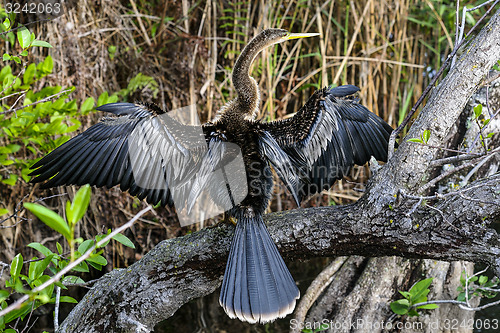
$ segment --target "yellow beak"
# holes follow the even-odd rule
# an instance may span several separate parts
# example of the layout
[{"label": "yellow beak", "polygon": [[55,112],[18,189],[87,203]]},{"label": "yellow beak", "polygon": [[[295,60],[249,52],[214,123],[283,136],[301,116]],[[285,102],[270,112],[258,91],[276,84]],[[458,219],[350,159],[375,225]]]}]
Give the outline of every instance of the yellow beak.
[{"label": "yellow beak", "polygon": [[312,37],[321,35],[318,33],[291,33],[286,36],[283,37],[284,40],[289,40],[294,39]]}]

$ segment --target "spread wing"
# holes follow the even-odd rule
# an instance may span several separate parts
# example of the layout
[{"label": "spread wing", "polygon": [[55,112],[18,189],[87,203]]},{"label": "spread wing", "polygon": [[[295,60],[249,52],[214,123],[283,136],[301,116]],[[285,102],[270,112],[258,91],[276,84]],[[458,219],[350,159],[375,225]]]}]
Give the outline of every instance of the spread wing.
[{"label": "spread wing", "polygon": [[[363,165],[373,156],[378,160],[386,161],[388,140],[393,129],[386,122],[353,99],[346,98],[360,90],[356,86],[348,85],[335,88],[325,88],[314,93],[303,107],[292,118],[262,124],[262,129],[272,137],[279,147],[274,146],[274,150],[282,150],[290,160],[286,163],[294,166],[293,173],[277,170],[278,174],[299,201],[308,196],[322,191],[331,187],[335,181],[346,175],[354,164]],[[276,168],[278,156],[283,160],[283,154],[268,154],[264,151],[271,164]],[[261,141],[261,146],[271,146],[272,142],[263,135]]]},{"label": "spread wing", "polygon": [[208,125],[203,127],[185,125],[178,122],[156,106],[143,104],[114,103],[101,106],[98,110],[113,113],[115,117],[106,117],[82,133],[68,141],[34,164],[31,168],[36,168],[30,175],[37,176],[32,182],[45,182],[42,188],[73,184],[78,185],[89,184],[93,185],[111,187],[119,184],[123,191],[129,190],[130,194],[146,200],[152,204],[173,205],[172,191],[176,190],[178,195],[194,200],[210,179],[206,176],[216,168],[224,154],[225,146],[224,138]]}]

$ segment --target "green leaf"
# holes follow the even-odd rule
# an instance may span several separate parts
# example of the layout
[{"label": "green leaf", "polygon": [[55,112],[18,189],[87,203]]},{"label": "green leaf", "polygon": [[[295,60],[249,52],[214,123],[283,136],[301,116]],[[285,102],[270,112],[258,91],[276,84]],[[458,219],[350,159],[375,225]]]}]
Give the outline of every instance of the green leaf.
[{"label": "green leaf", "polygon": [[21,48],[25,49],[26,48],[30,45],[31,39],[31,35],[29,31],[26,27],[22,26],[17,32],[17,38],[21,47]]},{"label": "green leaf", "polygon": [[115,235],[111,238],[126,246],[131,248],[135,249],[135,245],[133,243],[129,238],[122,234],[119,233]]},{"label": "green leaf", "polygon": [[81,105],[81,112],[84,113],[89,111],[93,109],[95,104],[95,101],[93,97],[88,97]]},{"label": "green leaf", "polygon": [[72,270],[76,272],[89,272],[89,269],[87,264],[84,260],[84,262],[81,262],[79,265],[75,266]]},{"label": "green leaf", "polygon": [[86,240],[80,244],[78,248],[78,252],[82,255],[86,252],[94,245],[94,241],[92,240]]},{"label": "green leaf", "polygon": [[61,296],[60,299],[61,304],[62,302],[71,303],[78,303],[75,299],[69,296]]},{"label": "green leaf", "polygon": [[31,44],[31,46],[36,47],[34,46],[43,47],[52,48],[52,45],[47,42],[39,40],[34,40]]},{"label": "green leaf", "polygon": [[1,209],[0,210],[0,216],[4,215],[9,213],[9,210],[4,208],[3,208]]},{"label": "green leaf", "polygon": [[[36,298],[38,299],[44,304],[50,301],[54,288],[54,284],[52,284],[46,287],[47,288],[42,289]],[[44,275],[40,277],[40,278],[33,282],[33,285],[37,287],[50,280],[50,276],[46,275]]]},{"label": "green leaf", "polygon": [[51,56],[50,55],[46,57],[42,64],[43,64],[41,68],[42,68],[43,72],[47,73],[52,73],[53,67],[53,60]]},{"label": "green leaf", "polygon": [[422,138],[425,143],[427,143],[429,141],[430,137],[430,130],[425,130],[423,133]]},{"label": "green leaf", "polygon": [[10,18],[6,18],[4,22],[3,21],[3,25],[6,31],[9,30],[11,23],[9,19]]},{"label": "green leaf", "polygon": [[34,249],[43,254],[43,256],[47,257],[54,254],[52,251],[43,245],[39,243],[31,243],[27,245],[27,246]]},{"label": "green leaf", "polygon": [[33,63],[27,67],[25,72],[23,76],[23,83],[26,84],[30,84],[33,82],[36,72],[36,65]]},{"label": "green leaf", "polygon": [[10,296],[10,293],[6,290],[0,290],[0,303],[2,302]]},{"label": "green leaf", "polygon": [[419,313],[415,310],[417,309],[413,309],[413,308],[408,311],[408,316],[412,317],[413,316],[419,316]]},{"label": "green leaf", "polygon": [[477,119],[481,116],[483,107],[482,104],[479,104],[477,105],[473,108],[474,112],[475,119]]},{"label": "green leaf", "polygon": [[14,60],[16,63],[21,64],[21,62],[22,62],[20,58],[16,56],[14,56],[13,55],[12,60]]},{"label": "green leaf", "polygon": [[19,252],[13,259],[11,263],[10,271],[11,277],[15,279],[15,278],[19,277],[23,264],[23,258],[21,254]]},{"label": "green leaf", "polygon": [[397,314],[399,315],[403,315],[407,313],[408,313],[409,307],[410,309],[409,301],[405,299],[403,299],[391,303],[390,306],[392,311]]},{"label": "green leaf", "polygon": [[61,244],[58,242],[56,242],[56,247],[59,254],[62,254],[63,252],[63,250]]},{"label": "green leaf", "polygon": [[107,91],[103,92],[99,97],[97,102],[97,106],[100,106],[106,104],[109,96]]},{"label": "green leaf", "polygon": [[4,53],[3,56],[3,61],[6,61],[11,60],[11,57],[8,53]]},{"label": "green leaf", "polygon": [[478,281],[478,282],[480,285],[484,285],[488,280],[488,277],[486,276],[481,275]]},{"label": "green leaf", "polygon": [[429,278],[420,281],[414,284],[412,288],[409,291],[411,295],[412,300],[414,300],[418,299],[424,295],[424,294],[427,295],[429,291],[428,288],[432,282],[433,278]]},{"label": "green leaf", "polygon": [[68,221],[70,225],[76,224],[84,215],[88,207],[90,200],[91,192],[90,185],[87,184],[79,189],[75,196],[71,205],[67,205],[66,216]]},{"label": "green leaf", "polygon": [[28,56],[28,51],[27,50],[23,50],[20,55],[23,56]]},{"label": "green leaf", "polygon": [[107,265],[107,260],[102,256],[98,254],[94,255],[93,255],[87,259],[86,260],[92,263],[95,263],[99,265],[103,266]]},{"label": "green leaf", "polygon": [[400,294],[404,297],[409,300],[410,298],[410,293],[408,292],[403,291],[399,291]]},{"label": "green leaf", "polygon": [[407,140],[409,142],[423,143],[422,139],[418,138],[412,138]]},{"label": "green leaf", "polygon": [[[106,237],[110,232],[109,228],[107,234],[103,234],[97,235],[95,236],[96,242],[97,243],[98,243]],[[99,246],[101,248],[106,247],[109,242],[109,240]]]},{"label": "green leaf", "polygon": [[69,226],[63,218],[56,213],[47,208],[42,206],[38,204],[28,203],[24,203],[24,207],[29,210],[43,222],[48,226],[61,234],[68,240],[72,237]]},{"label": "green leaf", "polygon": [[18,177],[18,176],[14,174],[10,174],[8,179],[6,179],[2,180],[2,183],[4,183],[8,185],[13,186],[16,184]]},{"label": "green leaf", "polygon": [[34,279],[38,278],[38,277],[42,276],[46,268],[47,268],[51,261],[54,255],[49,255],[41,261],[36,262],[35,269],[35,275]]},{"label": "green leaf", "polygon": [[440,307],[436,304],[425,304],[427,305],[418,306],[417,309],[435,309]]},{"label": "green leaf", "polygon": [[63,283],[80,284],[85,283],[85,281],[79,277],[78,276],[68,275],[69,276],[65,276],[62,281]]}]

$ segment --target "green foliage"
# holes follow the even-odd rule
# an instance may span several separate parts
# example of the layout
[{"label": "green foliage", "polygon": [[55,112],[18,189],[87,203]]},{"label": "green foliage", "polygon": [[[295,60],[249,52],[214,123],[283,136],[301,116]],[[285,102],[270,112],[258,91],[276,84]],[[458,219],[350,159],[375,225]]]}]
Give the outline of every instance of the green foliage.
[{"label": "green foliage", "polygon": [[473,297],[482,297],[490,299],[496,297],[498,288],[500,285],[500,281],[496,276],[492,279],[485,275],[476,275],[467,278],[465,271],[461,275],[460,281],[462,285],[457,288],[459,292],[457,299],[459,301],[465,302]]},{"label": "green foliage", "polygon": [[[55,303],[55,285],[66,291],[65,283],[84,283],[83,279],[74,275],[63,275],[60,281],[56,281],[40,291],[36,293],[32,290],[51,279],[51,275],[57,274],[71,262],[89,252],[89,257],[72,269],[73,272],[80,273],[89,272],[89,265],[99,270],[108,263],[103,255],[103,248],[108,242],[96,248],[97,243],[111,233],[109,229],[106,235],[98,235],[93,239],[84,240],[80,238],[75,239],[75,231],[78,223],[86,213],[90,201],[91,193],[90,186],[86,185],[79,189],[72,202],[67,201],[65,218],[45,207],[38,204],[25,203],[24,207],[30,211],[47,225],[65,238],[71,255],[68,260],[61,244],[56,244],[57,253],[39,243],[31,243],[27,246],[42,254],[40,258],[34,257],[25,263],[21,254],[15,256],[10,265],[10,277],[5,284],[5,289],[0,289],[0,308],[4,309],[8,306],[7,301],[13,293],[30,294],[29,300],[21,305],[21,307],[10,312],[0,319],[0,331],[4,329],[8,323],[19,318],[22,319],[33,310],[47,303]],[[129,247],[136,248],[131,240],[120,233],[111,238]],[[77,303],[75,299],[69,296],[60,296],[60,302]],[[27,265],[27,276],[21,273],[26,270]]]},{"label": "green foliage", "polygon": [[427,296],[430,292],[429,287],[431,285],[433,278],[427,278],[429,279],[422,280],[414,284],[408,292],[404,291],[399,291],[399,293],[405,298],[400,300],[395,301],[390,304],[391,309],[395,314],[401,315],[418,316],[419,314],[417,310],[420,309],[435,309],[439,306],[435,304],[426,304],[414,307],[416,304],[423,303],[427,302]]},{"label": "green foliage", "polygon": [[430,134],[431,136],[430,130],[425,130],[422,134],[420,138],[413,138],[406,140],[409,142],[414,142],[423,144],[427,144],[430,138]]},{"label": "green foliage", "polygon": [[[0,182],[13,187],[21,180],[26,182],[30,180],[29,167],[37,160],[33,157],[42,156],[65,142],[70,138],[69,134],[80,127],[79,117],[92,111],[95,106],[118,101],[118,94],[102,93],[97,102],[92,97],[88,98],[79,106],[75,100],[68,99],[68,95],[75,87],[64,88],[57,85],[42,84],[41,80],[52,73],[54,65],[50,55],[39,63],[22,63],[21,58],[27,56],[32,47],[52,47],[47,43],[39,40],[25,27],[20,27],[15,34],[11,31],[1,36],[12,46],[11,50],[22,49],[17,55],[3,54],[3,60],[16,62],[13,66],[5,62],[0,71]],[[27,246],[37,251],[40,255],[25,261],[20,253],[15,256],[10,265],[10,275],[0,290],[0,309],[4,309],[18,297],[12,295],[19,294],[29,295],[28,300],[21,305],[0,318],[0,332],[13,330],[6,327],[10,322],[21,320],[35,309],[45,304],[55,302],[55,286],[66,290],[65,283],[83,283],[83,278],[70,274],[89,272],[89,265],[100,270],[107,262],[103,255],[103,246],[94,248],[98,241],[107,235],[97,235],[92,239],[84,240],[75,236],[76,227],[87,211],[91,195],[90,185],[82,187],[76,194],[72,202],[68,201],[66,205],[66,215],[62,216],[40,204],[34,203],[24,203],[24,207],[57,233],[64,236],[64,244],[56,243],[55,249],[51,249],[39,243],[33,242]],[[86,253],[90,256],[57,281],[51,278],[74,261]],[[123,235],[117,235],[113,238],[126,246],[134,247],[132,242]],[[0,25],[0,30],[6,31],[11,28],[12,18],[7,18]],[[146,78],[138,78],[130,88],[144,87]],[[76,300],[68,296],[61,296],[60,302],[76,303]],[[46,282],[50,282],[49,286],[37,292],[32,291]],[[9,209],[0,208],[0,215],[9,214]]]},{"label": "green foliage", "polygon": [[[473,109],[473,118],[476,123],[480,129],[480,135],[479,135],[481,146],[486,147],[487,147],[487,143],[485,141],[491,138],[494,134],[494,132],[491,132],[484,136],[484,132],[491,120],[491,118],[487,119],[484,117],[483,112],[483,105],[481,104],[477,104]],[[488,148],[489,151],[492,148]]]},{"label": "green foliage", "polygon": [[[18,43],[22,51],[16,55],[12,55],[8,53],[4,53],[2,57],[3,61],[7,61],[12,60],[19,64],[23,63],[22,62],[21,57],[26,57],[29,53],[29,49],[33,47],[40,47],[53,48],[50,44],[44,41],[38,40],[35,37],[34,33],[30,33],[30,31],[24,26],[20,25],[16,32],[17,38]],[[11,20],[7,17],[3,22],[1,26],[6,33],[11,27]],[[7,38],[14,47],[13,32],[11,31],[7,33]]]},{"label": "green foliage", "polygon": [[[68,95],[73,91],[75,87],[64,88],[58,85],[52,86],[48,84],[40,85],[40,80],[52,73],[54,65],[50,55],[38,63],[22,64],[19,70],[14,70],[20,66],[5,64],[0,70],[0,167],[0,181],[7,185],[14,186],[21,180],[30,181],[29,168],[35,161],[34,156],[38,157],[43,155],[64,143],[70,138],[68,134],[78,129],[81,124],[78,118],[89,113],[95,106],[94,98],[89,98],[83,102],[79,109],[76,100],[68,100]],[[35,39],[34,35],[25,27],[16,30],[17,39],[12,40],[13,47],[16,42],[23,51],[16,57],[27,56],[32,47],[51,47],[48,43]],[[117,94],[110,96],[106,93],[101,95],[100,100],[104,103],[116,102],[118,98]],[[8,17],[0,26],[0,30],[7,30],[11,28],[11,21]],[[19,63],[14,56],[5,53],[2,59],[6,61],[10,60]],[[0,207],[0,215],[7,214],[8,210]],[[9,36],[10,32],[3,36]]]},{"label": "green foliage", "polygon": [[70,228],[64,219],[56,213],[45,207],[38,204],[28,203],[24,203],[24,207],[29,210],[43,222],[48,226],[57,232],[61,234],[68,240],[70,240],[71,236]]},{"label": "green foliage", "polygon": [[500,71],[500,60],[497,60],[497,63],[493,66],[493,70]]},{"label": "green foliage", "polygon": [[[118,94],[122,99],[126,100],[131,94],[137,91],[145,88],[149,88],[152,92],[155,99],[159,92],[159,86],[155,79],[151,76],[143,75],[142,73],[138,73],[135,77],[131,79],[126,89],[119,90]],[[112,103],[108,101],[102,104]],[[98,100],[98,105],[103,105],[99,102]],[[100,96],[99,100],[102,98]]]},{"label": "green foliage", "polygon": [[69,139],[68,133],[72,132],[80,126],[80,122],[77,118],[78,114],[75,100],[66,102],[67,95],[75,88],[71,87],[65,91],[61,86],[46,86],[37,91],[33,90],[34,85],[41,79],[52,72],[53,66],[52,58],[48,56],[45,60],[37,65],[31,64],[26,67],[23,75],[13,74],[11,66],[7,65],[0,70],[0,82],[2,86],[2,99],[0,106],[0,142],[9,142],[0,148],[0,165],[5,166],[0,174],[0,181],[9,185],[15,185],[20,177],[25,181],[29,181],[29,167],[34,161],[30,158],[26,158],[31,154],[38,156],[51,150],[60,145]]}]

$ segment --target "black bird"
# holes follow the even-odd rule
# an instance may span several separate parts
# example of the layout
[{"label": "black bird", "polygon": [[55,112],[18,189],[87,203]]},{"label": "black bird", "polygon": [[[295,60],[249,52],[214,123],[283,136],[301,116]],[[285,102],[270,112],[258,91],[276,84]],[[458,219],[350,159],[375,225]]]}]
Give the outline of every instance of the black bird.
[{"label": "black bird", "polygon": [[[262,217],[269,203],[273,188],[272,167],[291,193],[298,205],[302,199],[331,187],[335,181],[342,178],[354,164],[363,165],[373,156],[378,160],[386,161],[388,140],[393,129],[381,119],[350,97],[360,89],[351,85],[318,90],[292,118],[265,123],[257,118],[260,98],[257,83],[249,74],[251,64],[259,52],[270,45],[293,39],[314,36],[319,34],[293,34],[281,29],[266,29],[252,39],[238,57],[232,75],[232,81],[238,96],[223,107],[212,122],[203,123],[201,137],[197,136],[193,126],[184,125],[171,118],[160,117],[166,113],[152,104],[113,103],[96,108],[113,114],[62,145],[33,165],[34,183],[48,180],[41,188],[72,184],[80,185],[87,184],[110,187],[120,184],[121,189],[152,204],[173,205],[175,191],[185,191],[189,202],[211,183],[207,175],[235,157],[234,143],[241,151],[248,190],[238,203],[234,199],[238,194],[238,190],[218,201],[231,203],[227,211],[237,222],[220,294],[220,303],[229,317],[252,323],[265,323],[293,312],[299,291],[265,226]],[[133,133],[138,131],[142,133],[135,140]]]}]

